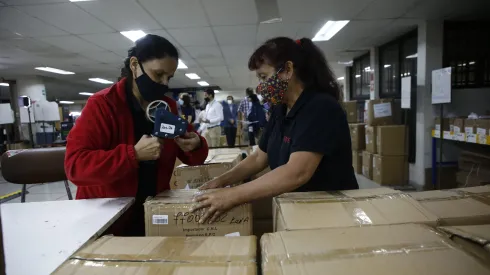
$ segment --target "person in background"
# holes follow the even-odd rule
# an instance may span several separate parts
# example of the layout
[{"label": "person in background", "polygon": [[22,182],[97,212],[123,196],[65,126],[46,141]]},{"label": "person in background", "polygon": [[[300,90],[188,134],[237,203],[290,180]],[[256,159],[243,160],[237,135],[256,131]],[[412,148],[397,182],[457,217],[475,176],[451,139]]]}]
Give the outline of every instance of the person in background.
[{"label": "person in background", "polygon": [[251,106],[252,106],[250,101],[249,100],[249,96],[253,94],[254,94],[253,88],[247,88],[246,91],[246,95],[241,101],[238,108],[239,116],[239,120],[241,121],[242,125],[242,131],[241,135],[243,144],[247,144],[249,142],[248,137],[249,136],[248,131],[248,119],[247,119],[250,112]]},{"label": "person in background", "polygon": [[194,121],[196,117],[194,106],[193,108],[191,104],[191,99],[189,95],[188,94],[184,94],[184,96],[183,94],[180,100],[179,98],[180,108],[182,113],[182,117],[190,124],[192,124]]},{"label": "person in background", "polygon": [[199,101],[196,100],[193,104],[195,111],[194,119],[193,124],[194,129],[199,129],[200,124],[199,120],[199,116],[202,110],[201,106]]},{"label": "person in background", "polygon": [[215,95],[214,90],[208,88],[205,92],[204,97],[206,102],[205,117],[201,122],[203,122],[207,124],[206,130],[205,137],[210,147],[219,147],[220,145],[221,129],[220,125],[224,118],[223,112],[223,108],[221,104],[215,100]]},{"label": "person in background", "polygon": [[232,96],[228,96],[226,101],[223,102],[224,125],[224,130],[226,137],[228,147],[232,148],[235,147],[236,136],[237,132],[238,106],[234,103],[234,99]]},{"label": "person in background", "polygon": [[176,116],[178,112],[176,101],[164,95],[168,90],[168,85],[177,68],[179,55],[176,47],[163,37],[149,34],[135,41],[135,46],[130,49],[121,72],[122,79],[115,84],[95,94],[89,98],[81,116],[77,120],[76,124],[68,135],[64,165],[67,178],[77,186],[76,199],[112,198],[119,197],[136,197],[133,206],[118,221],[121,225],[116,232],[121,235],[144,236],[144,211],[143,204],[148,196],[154,196],[162,191],[170,189],[170,182],[176,158],[189,165],[202,165],[208,154],[208,147],[205,139],[198,135],[190,124],[184,136],[170,139],[163,139],[151,136],[155,125],[147,118],[145,110],[152,101],[161,100],[168,104],[168,110]]},{"label": "person in background", "polygon": [[[321,50],[308,38],[296,40],[285,37],[279,37],[268,40],[255,51],[249,60],[248,66],[250,70],[255,72],[260,82],[257,90],[273,107],[270,120],[265,128],[257,150],[227,172],[205,184],[200,189],[211,189],[195,197],[195,205],[191,210],[205,209],[205,214],[200,218],[201,223],[214,222],[233,207],[264,198],[277,196],[287,192],[327,191],[359,189],[352,165],[352,151],[350,133],[346,115],[341,104],[341,90]],[[261,171],[270,165],[271,171],[253,181],[228,188],[222,188],[242,181]]]},{"label": "person in background", "polygon": [[265,126],[267,122],[265,112],[256,94],[251,94],[248,99],[252,104],[249,114],[247,118],[250,124],[248,126],[248,134],[249,138],[250,146],[255,146],[258,141],[261,132],[263,127]]}]

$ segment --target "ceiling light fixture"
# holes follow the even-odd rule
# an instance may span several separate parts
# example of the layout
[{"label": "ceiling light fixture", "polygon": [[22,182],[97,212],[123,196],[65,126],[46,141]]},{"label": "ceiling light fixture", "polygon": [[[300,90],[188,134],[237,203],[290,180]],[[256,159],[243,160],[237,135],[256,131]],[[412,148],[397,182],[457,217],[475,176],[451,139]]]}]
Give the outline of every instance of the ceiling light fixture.
[{"label": "ceiling light fixture", "polygon": [[418,54],[417,53],[410,55],[406,56],[407,59],[417,58],[418,56]]},{"label": "ceiling light fixture", "polygon": [[392,66],[390,64],[386,64],[385,63],[384,68],[388,68]]},{"label": "ceiling light fixture", "polygon": [[278,23],[282,22],[282,18],[278,17],[279,18],[271,18],[271,19],[260,22],[260,24],[269,24]]},{"label": "ceiling light fixture", "polygon": [[72,101],[59,101],[60,104],[74,104],[74,102]]},{"label": "ceiling light fixture", "polygon": [[37,67],[34,69],[39,70],[54,73],[58,74],[67,75],[72,75],[76,73],[72,72],[59,69],[48,67]]},{"label": "ceiling light fixture", "polygon": [[189,74],[185,74],[188,78],[193,80],[197,79],[201,79],[200,78],[197,74],[193,73],[187,73]]},{"label": "ceiling light fixture", "polygon": [[87,80],[91,81],[104,84],[112,84],[113,82],[114,81],[105,80],[107,79],[97,78],[90,78]]},{"label": "ceiling light fixture", "polygon": [[369,72],[371,71],[371,68],[369,66],[365,68],[364,71]]},{"label": "ceiling light fixture", "polygon": [[473,65],[477,62],[474,61],[471,61],[467,64],[472,65]]},{"label": "ceiling light fixture", "polygon": [[188,69],[188,68],[184,62],[180,59],[178,61],[178,65],[177,69]]},{"label": "ceiling light fixture", "polygon": [[93,94],[94,93],[83,92],[78,93],[81,95],[92,96]]},{"label": "ceiling light fixture", "polygon": [[341,65],[351,66],[353,63],[352,59],[351,61],[350,61],[345,62],[341,61],[336,62]]},{"label": "ceiling light fixture", "polygon": [[9,83],[0,83],[0,86],[3,86],[8,87],[9,85]]},{"label": "ceiling light fixture", "polygon": [[210,84],[205,81],[198,81],[200,82],[196,82],[201,86],[210,86],[208,85]]},{"label": "ceiling light fixture", "polygon": [[360,75],[355,75],[355,78],[360,78],[362,76]]},{"label": "ceiling light fixture", "polygon": [[349,20],[345,20],[341,21],[327,21],[323,27],[318,31],[312,40],[313,41],[327,41],[329,40],[338,32],[345,26],[349,23]]},{"label": "ceiling light fixture", "polygon": [[143,37],[146,36],[146,33],[141,30],[136,30],[132,31],[124,31],[120,32],[121,34],[129,39],[134,42]]},{"label": "ceiling light fixture", "polygon": [[220,91],[218,90],[214,90],[214,93],[220,93]]},{"label": "ceiling light fixture", "polygon": [[345,77],[340,77],[336,79],[340,81],[345,79]]},{"label": "ceiling light fixture", "polygon": [[96,0],[70,0],[70,2],[83,2],[94,1]]}]

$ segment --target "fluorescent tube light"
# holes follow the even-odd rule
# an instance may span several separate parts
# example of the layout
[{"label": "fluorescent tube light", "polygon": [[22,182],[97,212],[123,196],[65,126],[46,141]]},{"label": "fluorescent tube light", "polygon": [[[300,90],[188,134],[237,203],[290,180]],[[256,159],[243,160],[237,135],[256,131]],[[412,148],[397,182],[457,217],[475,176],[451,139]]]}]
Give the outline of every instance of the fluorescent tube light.
[{"label": "fluorescent tube light", "polygon": [[70,0],[70,2],[84,2],[93,1],[95,0]]},{"label": "fluorescent tube light", "polygon": [[92,96],[93,94],[94,93],[83,92],[78,93],[81,95]]},{"label": "fluorescent tube light", "polygon": [[364,71],[368,72],[372,71],[371,70],[370,66],[369,66],[365,68]]},{"label": "fluorescent tube light", "polygon": [[37,67],[34,69],[39,70],[53,73],[65,75],[71,75],[76,73],[68,71],[67,71],[59,69],[48,67]]},{"label": "fluorescent tube light", "polygon": [[416,58],[418,57],[418,54],[416,53],[408,56],[406,56],[407,59]]},{"label": "fluorescent tube light", "polygon": [[388,68],[392,66],[390,64],[386,64],[385,63],[384,68]]},{"label": "fluorescent tube light", "polygon": [[470,60],[469,65],[473,65],[477,62],[474,61],[471,61]]},{"label": "fluorescent tube light", "polygon": [[184,62],[180,59],[178,61],[178,65],[177,69],[188,69],[188,68]]},{"label": "fluorescent tube light", "polygon": [[201,86],[210,86],[208,85],[210,84],[205,81],[198,81],[200,82],[196,82]]},{"label": "fluorescent tube light", "polygon": [[133,31],[124,31],[120,32],[121,34],[134,42],[143,37],[146,36],[146,33],[141,30],[135,30]]},{"label": "fluorescent tube light", "polygon": [[346,79],[344,77],[340,77],[336,79],[340,81]]},{"label": "fluorescent tube light", "polygon": [[0,83],[0,86],[4,86],[8,87],[9,85],[9,83]]},{"label": "fluorescent tube light", "polygon": [[74,104],[74,102],[72,101],[59,101],[60,104]]},{"label": "fluorescent tube light", "polygon": [[105,84],[111,84],[114,82],[105,79],[99,78],[90,78],[87,80],[100,83]]},{"label": "fluorescent tube light", "polygon": [[351,61],[345,61],[347,62],[341,61],[336,62],[341,65],[351,66],[353,63],[352,59]]},{"label": "fluorescent tube light", "polygon": [[312,40],[313,41],[327,41],[329,40],[346,25],[349,23],[349,20],[345,20],[343,21],[327,21],[323,27],[318,31]]},{"label": "fluorescent tube light", "polygon": [[214,90],[214,93],[220,93],[220,91],[218,90]]},{"label": "fluorescent tube light", "polygon": [[193,79],[193,80],[197,79],[201,79],[200,78],[197,74],[193,73],[187,73],[189,74],[185,74],[189,79]]},{"label": "fluorescent tube light", "polygon": [[362,76],[360,75],[355,75],[355,78],[360,78]]}]

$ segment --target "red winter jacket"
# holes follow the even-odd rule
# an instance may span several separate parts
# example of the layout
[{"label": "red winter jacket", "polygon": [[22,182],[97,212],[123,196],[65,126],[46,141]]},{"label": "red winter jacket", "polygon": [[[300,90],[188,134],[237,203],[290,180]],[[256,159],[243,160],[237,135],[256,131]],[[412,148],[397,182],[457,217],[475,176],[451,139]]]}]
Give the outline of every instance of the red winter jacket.
[{"label": "red winter jacket", "polygon": [[[76,199],[120,197],[136,197],[138,182],[138,162],[135,157],[134,145],[139,140],[135,140],[132,115],[126,98],[125,89],[126,80],[122,79],[118,83],[91,96],[83,110],[82,114],[77,120],[75,125],[68,135],[65,160],[65,169],[67,177],[78,187]],[[194,152],[184,153],[172,139],[166,139],[158,161],[157,188],[157,193],[168,189],[175,162],[177,157],[184,163],[190,165],[199,165],[204,163],[208,153],[208,147],[204,138],[200,137],[202,141],[202,147]],[[165,96],[162,100],[168,103],[173,113],[177,114],[177,102]],[[188,131],[194,130],[190,125]]]}]

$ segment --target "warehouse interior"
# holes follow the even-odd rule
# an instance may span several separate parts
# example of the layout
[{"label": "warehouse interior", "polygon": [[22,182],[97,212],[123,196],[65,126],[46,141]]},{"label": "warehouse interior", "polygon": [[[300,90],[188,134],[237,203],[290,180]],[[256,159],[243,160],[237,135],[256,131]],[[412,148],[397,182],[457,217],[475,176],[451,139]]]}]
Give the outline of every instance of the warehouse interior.
[{"label": "warehouse interior", "polygon": [[[0,274],[250,274],[392,274],[403,269],[406,274],[490,274],[490,51],[490,0],[445,1],[437,0],[0,0],[0,199],[3,242],[0,257]],[[313,108],[302,110],[312,123],[297,120],[293,125],[305,124],[301,134],[281,132],[279,147],[272,147],[278,107],[268,99],[273,86],[250,63],[257,50],[276,37],[290,37],[303,55],[306,50],[304,39],[311,40],[324,57],[332,73],[324,76],[340,94],[335,103],[344,113],[333,125],[327,104],[320,118]],[[132,50],[149,35],[163,37],[179,54],[150,54],[153,59],[175,58],[174,73],[159,85]],[[139,72],[153,80],[153,87],[166,86],[161,96],[168,112],[150,113],[151,99],[144,105],[133,89],[142,89]],[[330,179],[348,178],[318,171],[331,164],[333,174],[347,171],[338,168],[343,159],[349,159],[348,170],[359,190],[334,189]],[[113,97],[108,114],[99,101],[118,90],[142,106],[145,120],[137,121],[134,105],[116,106]],[[301,181],[310,162],[302,161],[297,174],[285,168],[304,150],[319,158],[306,181]],[[137,144],[146,137],[160,147],[156,158],[141,160]],[[297,112],[289,89],[282,98],[287,120]],[[169,138],[157,124],[159,114],[175,129],[184,131]],[[298,182],[294,188],[274,187],[281,173]],[[219,183],[223,198],[198,188]],[[138,58],[133,76],[121,74],[134,57]],[[152,182],[152,195],[142,197],[144,179]],[[288,65],[285,61],[273,71],[279,82]],[[306,185],[324,175],[325,183],[319,190]],[[266,195],[254,195],[262,182],[271,183]],[[222,210],[230,194],[242,202]],[[311,146],[300,146],[295,137],[311,138]],[[142,235],[129,233],[128,228],[141,224]],[[325,146],[318,145],[308,130],[323,138]],[[349,144],[348,156],[337,155],[344,144]],[[199,198],[214,201],[206,208],[200,205]],[[216,123],[211,116],[217,109],[222,116]],[[142,124],[149,124],[150,130],[141,135]],[[298,79],[301,67],[291,64]],[[264,52],[258,60],[272,62]],[[236,172],[246,166],[255,173]],[[249,115],[264,115],[264,122]],[[252,166],[252,160],[267,167]],[[348,127],[350,139],[342,134]],[[140,175],[152,170],[152,177]]]}]

